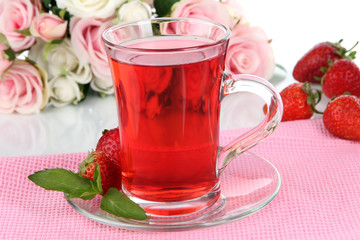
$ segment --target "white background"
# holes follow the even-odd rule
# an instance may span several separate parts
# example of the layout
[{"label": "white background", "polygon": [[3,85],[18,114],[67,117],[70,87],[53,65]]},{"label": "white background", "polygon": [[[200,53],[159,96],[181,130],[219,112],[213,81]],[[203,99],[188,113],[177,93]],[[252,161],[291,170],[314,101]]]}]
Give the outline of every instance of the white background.
[{"label": "white background", "polygon": [[[285,67],[287,71],[287,75],[281,75],[273,82],[279,91],[289,84],[294,81],[291,74],[293,68],[300,57],[314,45],[322,41],[337,41],[343,38],[345,47],[351,47],[355,42],[360,40],[360,3],[355,0],[344,0],[340,1],[328,0],[305,0],[297,1],[275,0],[271,1],[261,0],[242,0],[241,2],[252,25],[262,27],[272,41],[272,45],[277,63]],[[0,156],[35,155],[80,152],[84,152],[95,148],[97,140],[100,136],[102,129],[117,126],[117,118],[115,102],[113,96],[102,99],[96,96],[91,96],[78,106],[68,106],[57,109],[49,106],[43,113],[26,116],[16,114],[6,115],[0,114]],[[231,114],[222,112],[222,126],[235,124],[245,125],[246,121],[257,121],[258,116],[246,115],[247,119],[236,120],[237,111],[232,110]],[[238,109],[242,109],[241,102],[240,105],[235,105]],[[359,59],[355,61],[359,66],[360,54]]]}]

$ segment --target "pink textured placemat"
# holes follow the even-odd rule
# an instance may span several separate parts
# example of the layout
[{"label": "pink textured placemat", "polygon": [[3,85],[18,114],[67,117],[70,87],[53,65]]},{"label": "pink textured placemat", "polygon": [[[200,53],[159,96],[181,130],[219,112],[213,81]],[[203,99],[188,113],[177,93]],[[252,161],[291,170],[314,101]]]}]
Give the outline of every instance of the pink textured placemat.
[{"label": "pink textured placemat", "polygon": [[[101,224],[86,218],[75,211],[63,198],[61,193],[43,190],[28,180],[27,176],[36,171],[46,168],[64,167],[75,171],[86,154],[81,153],[58,155],[22,157],[4,157],[0,159],[0,239],[125,239],[129,240],[142,239],[256,239],[360,239],[360,142],[343,140],[333,137],[324,129],[321,119],[310,120],[281,123],[275,133],[267,140],[255,147],[252,151],[266,158],[276,166],[282,177],[282,187],[277,197],[267,206],[259,212],[235,222],[215,227],[199,230],[179,232],[144,232],[121,229]],[[226,143],[237,131],[227,131],[222,134],[222,141]]]}]

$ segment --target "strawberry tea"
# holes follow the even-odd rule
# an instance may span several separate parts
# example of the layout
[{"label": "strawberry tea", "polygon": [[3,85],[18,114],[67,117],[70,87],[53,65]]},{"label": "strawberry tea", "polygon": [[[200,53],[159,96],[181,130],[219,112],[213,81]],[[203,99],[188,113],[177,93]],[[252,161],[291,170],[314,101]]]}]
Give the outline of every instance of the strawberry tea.
[{"label": "strawberry tea", "polygon": [[[133,200],[146,210],[148,214],[169,216],[186,215],[206,208],[216,202],[215,206],[224,206],[226,201],[220,197],[219,175],[231,160],[269,136],[281,120],[282,108],[281,98],[275,89],[265,80],[254,76],[246,75],[230,76],[224,73],[224,63],[231,30],[220,24],[200,19],[158,18],[126,23],[109,28],[102,34],[110,65],[118,110],[123,191]],[[251,92],[262,98],[268,107],[264,121],[244,135],[238,137],[225,146],[219,146],[219,120],[221,101],[227,95],[241,92]]]},{"label": "strawberry tea", "polygon": [[[120,122],[122,167],[123,173],[123,185],[126,191],[137,197],[145,200],[166,202],[181,201],[197,198],[205,194],[214,188],[218,181],[215,170],[219,133],[219,95],[222,72],[224,68],[224,51],[215,56],[206,57],[206,52],[185,55],[180,58],[173,58],[161,55],[136,55],[129,57],[128,61],[123,62],[110,58],[110,64],[115,83],[115,88],[118,104]],[[171,48],[178,46],[199,46],[209,42],[193,38],[176,37],[170,38],[162,37],[146,39],[125,45],[130,47],[158,49]]]}]

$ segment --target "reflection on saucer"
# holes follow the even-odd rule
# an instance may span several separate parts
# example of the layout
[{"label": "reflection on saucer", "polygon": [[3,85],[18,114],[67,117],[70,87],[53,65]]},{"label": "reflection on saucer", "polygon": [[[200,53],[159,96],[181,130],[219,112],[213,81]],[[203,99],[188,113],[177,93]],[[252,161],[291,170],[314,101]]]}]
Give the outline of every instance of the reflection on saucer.
[{"label": "reflection on saucer", "polygon": [[234,186],[233,184],[230,189],[228,186],[226,189],[226,196],[229,197],[249,195],[256,192],[256,191],[260,191],[271,184],[272,184],[273,180],[272,178],[249,179],[243,178],[239,178],[237,179],[238,183]]}]

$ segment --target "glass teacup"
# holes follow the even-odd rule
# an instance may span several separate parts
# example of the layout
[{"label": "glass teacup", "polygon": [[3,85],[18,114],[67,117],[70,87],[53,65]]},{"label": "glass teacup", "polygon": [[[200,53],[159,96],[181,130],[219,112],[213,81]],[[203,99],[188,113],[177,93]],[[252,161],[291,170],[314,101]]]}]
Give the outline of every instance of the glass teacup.
[{"label": "glass teacup", "polygon": [[[269,82],[256,76],[246,75],[228,75],[225,70],[225,58],[231,31],[221,24],[205,20],[173,18],[158,18],[120,24],[107,29],[103,34],[103,39],[108,56],[112,74],[118,111],[123,191],[133,200],[138,203],[151,215],[177,216],[195,213],[210,206],[216,202],[221,193],[219,178],[221,173],[231,160],[252,147],[270,135],[281,120],[282,112],[282,103],[279,94]],[[239,92],[251,92],[262,98],[268,107],[263,121],[244,135],[240,136],[225,146],[219,146],[219,121],[221,101],[225,96]]]}]

